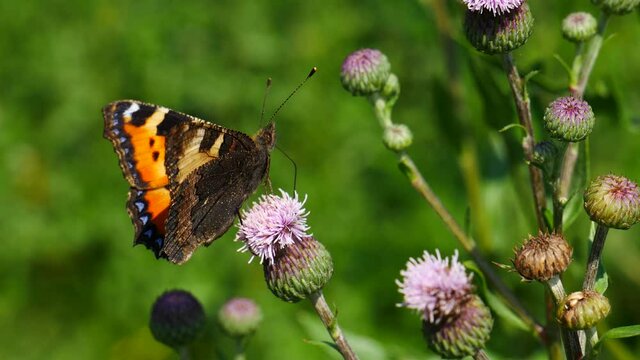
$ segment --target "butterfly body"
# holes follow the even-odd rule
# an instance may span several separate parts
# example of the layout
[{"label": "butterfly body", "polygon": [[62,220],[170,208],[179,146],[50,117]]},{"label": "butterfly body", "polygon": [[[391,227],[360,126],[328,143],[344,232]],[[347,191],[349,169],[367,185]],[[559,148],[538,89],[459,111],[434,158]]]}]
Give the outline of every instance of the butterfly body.
[{"label": "butterfly body", "polygon": [[207,246],[226,232],[231,226],[243,202],[252,194],[268,175],[271,151],[275,144],[275,127],[271,122],[252,137],[166,108],[130,100],[113,102],[103,108],[105,124],[104,136],[112,142],[125,178],[131,186],[127,208],[135,228],[135,244],[143,244],[157,255],[176,263],[185,263],[200,244]]}]

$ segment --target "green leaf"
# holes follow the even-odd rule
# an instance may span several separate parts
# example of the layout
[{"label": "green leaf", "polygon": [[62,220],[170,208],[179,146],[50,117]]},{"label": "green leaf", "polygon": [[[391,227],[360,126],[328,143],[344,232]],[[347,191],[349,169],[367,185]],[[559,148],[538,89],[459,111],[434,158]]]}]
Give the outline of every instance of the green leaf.
[{"label": "green leaf", "polygon": [[497,131],[501,133],[506,131],[510,129],[518,127],[523,129],[525,132],[526,134],[526,129],[523,125],[515,123],[513,123],[506,126]]},{"label": "green leaf", "polygon": [[640,335],[640,325],[633,325],[629,326],[626,326],[614,328],[607,331],[599,340],[595,347],[599,348],[605,340],[610,339],[618,339],[623,338],[634,337]]},{"label": "green leaf", "polygon": [[554,54],[554,56],[553,56],[562,66],[566,71],[570,79],[573,75],[571,74],[573,73],[571,67],[561,58],[559,54]]},{"label": "green leaf", "polygon": [[515,327],[528,332],[530,331],[529,327],[509,308],[501,298],[495,295],[489,290],[483,273],[477,266],[475,262],[469,260],[464,262],[465,267],[477,274],[481,281],[481,287],[480,285],[481,292],[488,305],[495,313],[498,316]]}]

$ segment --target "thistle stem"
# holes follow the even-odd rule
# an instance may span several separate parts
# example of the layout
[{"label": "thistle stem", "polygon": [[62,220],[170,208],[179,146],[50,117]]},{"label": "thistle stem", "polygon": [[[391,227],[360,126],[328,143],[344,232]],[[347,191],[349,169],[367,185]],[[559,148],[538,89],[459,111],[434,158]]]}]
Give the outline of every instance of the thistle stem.
[{"label": "thistle stem", "polygon": [[175,349],[177,352],[180,360],[188,360],[192,359],[190,350],[188,346],[182,346],[180,347]]},{"label": "thistle stem", "polygon": [[328,305],[321,290],[312,293],[309,298],[315,309],[341,354],[345,360],[358,360],[357,356],[350,346],[338,324],[337,318],[335,316]]},{"label": "thistle stem", "polygon": [[582,99],[592,71],[600,51],[604,39],[604,35],[609,19],[610,15],[605,12],[602,12],[598,22],[598,29],[596,34],[588,43],[586,52],[583,59],[582,65],[580,69],[578,80],[576,85],[570,87],[571,94],[575,97]]},{"label": "thistle stem", "polygon": [[534,198],[535,212],[539,229],[547,229],[544,215],[546,200],[543,176],[541,170],[532,164],[533,152],[535,142],[530,105],[530,101],[526,91],[524,81],[520,76],[511,52],[503,56],[504,66],[514,98],[518,116],[520,123],[525,130],[525,137],[522,145],[526,162],[527,160],[531,186]]},{"label": "thistle stem", "polygon": [[593,242],[591,246],[590,254],[588,259],[587,266],[583,283],[583,290],[594,290],[598,269],[607,234],[609,229],[606,227],[598,224],[596,230]]},{"label": "thistle stem", "polygon": [[236,338],[236,345],[235,354],[233,359],[236,360],[246,360],[245,349],[246,341],[246,337]]},{"label": "thistle stem", "polygon": [[567,151],[569,144],[565,142],[561,142],[561,143],[557,158],[555,160],[553,175],[553,186],[554,190],[553,199],[553,210],[554,219],[553,230],[557,233],[561,234],[563,231],[563,214],[565,205],[567,201],[566,197],[562,192],[565,185],[564,183],[568,180],[563,175],[563,173],[566,168],[564,165],[567,159]]},{"label": "thistle stem", "polygon": [[[565,328],[560,329],[566,354],[568,359],[582,359],[582,351],[577,332],[569,330]],[[559,276],[556,275],[547,281],[546,284],[554,298],[556,306],[567,296],[562,282]]]}]

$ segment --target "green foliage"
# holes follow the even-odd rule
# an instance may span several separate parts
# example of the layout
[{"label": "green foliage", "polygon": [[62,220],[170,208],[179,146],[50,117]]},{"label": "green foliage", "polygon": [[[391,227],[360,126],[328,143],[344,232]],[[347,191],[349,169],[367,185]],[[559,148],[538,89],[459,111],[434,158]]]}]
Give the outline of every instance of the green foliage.
[{"label": "green foliage", "polygon": [[[166,289],[179,288],[191,291],[202,303],[209,318],[206,333],[193,345],[196,356],[208,359],[233,352],[233,343],[219,332],[212,319],[223,302],[234,295],[252,297],[264,310],[265,321],[248,344],[248,359],[326,359],[326,352],[304,342],[297,314],[313,315],[311,306],[286,304],[275,298],[265,286],[261,267],[236,251],[232,230],[210,247],[201,249],[182,267],[155,260],[149,251],[132,245],[133,230],[124,208],[127,190],[110,143],[102,138],[102,106],[116,99],[132,98],[162,105],[249,133],[257,131],[265,79],[275,80],[266,106],[269,115],[314,65],[320,70],[277,117],[278,144],[298,163],[298,192],[309,194],[310,225],[313,233],[332,254],[336,271],[324,294],[341,308],[340,323],[347,333],[361,334],[391,359],[425,358],[429,353],[422,339],[419,317],[395,306],[401,299],[394,282],[408,258],[438,247],[445,256],[458,247],[453,237],[398,171],[393,154],[383,147],[381,132],[368,103],[345,92],[339,82],[340,64],[349,51],[372,46],[386,53],[403,89],[394,111],[394,120],[409,125],[415,137],[409,153],[459,223],[471,203],[471,231],[491,260],[507,263],[512,248],[536,228],[518,131],[497,132],[517,119],[506,80],[498,60],[480,55],[461,42],[455,46],[461,70],[456,75],[463,108],[449,92],[452,78],[432,7],[413,1],[308,2],[97,0],[92,1],[5,1],[0,3],[0,224],[4,234],[0,256],[0,358],[45,359],[174,358],[172,351],[154,341],[147,327],[152,301]],[[610,32],[618,35],[605,43],[586,93],[598,119],[591,140],[591,174],[596,175],[612,171],[640,180],[640,87],[640,24],[637,13],[612,20]],[[586,1],[531,2],[537,25],[527,44],[514,53],[523,74],[539,69],[540,73],[528,83],[538,140],[544,138],[541,119],[546,104],[566,91],[567,76],[552,55],[570,59],[574,50],[560,35],[560,22],[567,13],[580,9],[595,11]],[[628,231],[611,231],[604,254],[611,285],[606,293],[614,309],[606,324],[617,327],[639,317],[637,290],[640,225]],[[537,341],[498,316],[489,346],[492,358],[532,358],[540,349]],[[567,235],[575,251],[575,260],[564,279],[568,292],[580,287],[588,243],[588,218],[581,212]],[[544,318],[543,287],[520,283],[517,275],[499,272],[538,318]],[[274,151],[271,172],[274,188],[292,189],[293,169],[286,157]],[[475,178],[459,166],[461,148],[469,148],[478,166]],[[462,39],[461,8],[449,1],[454,38]],[[640,344],[634,337],[621,344],[631,353],[640,353]],[[604,347],[603,358],[612,357]]]}]

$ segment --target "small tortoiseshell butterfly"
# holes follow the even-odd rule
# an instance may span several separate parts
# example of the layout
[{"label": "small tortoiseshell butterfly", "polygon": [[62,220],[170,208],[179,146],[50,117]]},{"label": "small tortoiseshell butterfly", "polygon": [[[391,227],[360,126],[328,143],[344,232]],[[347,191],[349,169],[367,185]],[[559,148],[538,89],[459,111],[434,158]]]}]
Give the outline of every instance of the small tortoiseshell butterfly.
[{"label": "small tortoiseshell butterfly", "polygon": [[252,137],[166,108],[131,100],[123,100],[111,103],[103,108],[105,124],[104,137],[111,141],[118,156],[120,166],[131,187],[128,196],[127,209],[135,228],[134,244],[143,244],[157,256],[178,264],[186,262],[199,245],[209,245],[229,229],[243,203],[256,189],[268,174],[271,151],[275,144],[275,127],[272,121]]}]

